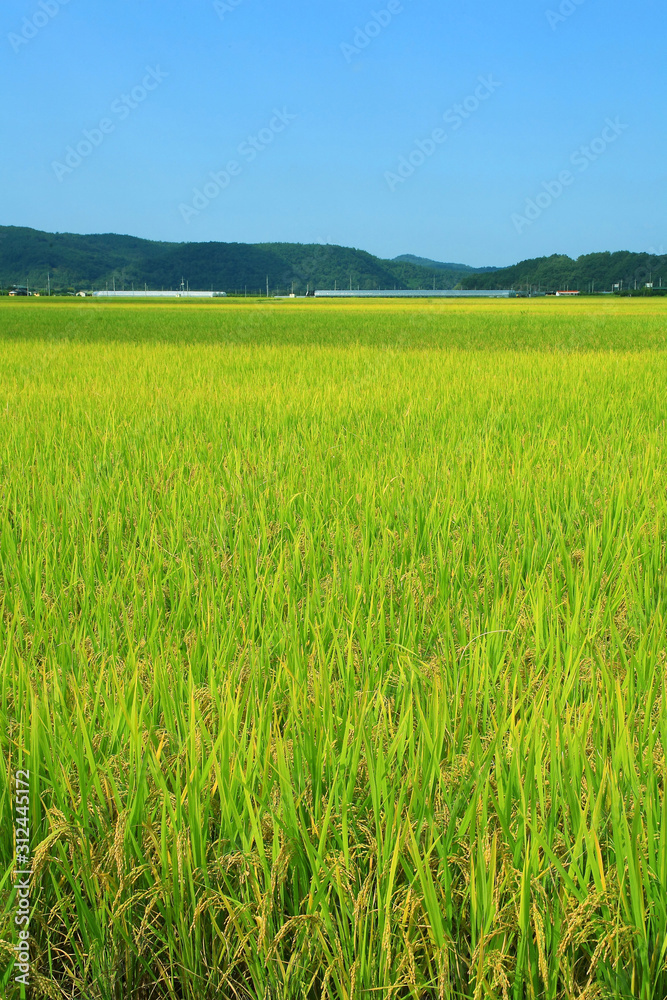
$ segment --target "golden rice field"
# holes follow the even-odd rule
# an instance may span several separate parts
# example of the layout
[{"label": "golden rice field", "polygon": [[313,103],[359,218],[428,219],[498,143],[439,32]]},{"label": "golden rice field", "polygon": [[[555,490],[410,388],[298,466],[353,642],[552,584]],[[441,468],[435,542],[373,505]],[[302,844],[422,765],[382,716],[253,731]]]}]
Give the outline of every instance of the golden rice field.
[{"label": "golden rice field", "polygon": [[[6,301],[0,307],[0,814],[0,994],[58,1000],[590,1000],[667,998],[667,438],[667,300],[576,301],[123,303]],[[27,993],[14,979],[16,897],[13,889],[15,769],[30,769],[31,901],[31,987]]]}]

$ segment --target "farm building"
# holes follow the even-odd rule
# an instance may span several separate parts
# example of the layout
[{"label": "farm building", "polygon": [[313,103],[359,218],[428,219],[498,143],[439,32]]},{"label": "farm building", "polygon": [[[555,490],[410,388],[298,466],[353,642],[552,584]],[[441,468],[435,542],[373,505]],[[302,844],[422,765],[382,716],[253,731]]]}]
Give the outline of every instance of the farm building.
[{"label": "farm building", "polygon": [[182,291],[162,290],[116,291],[105,290],[92,292],[95,297],[121,298],[133,297],[136,298],[207,298],[226,297],[226,293],[217,291]]}]

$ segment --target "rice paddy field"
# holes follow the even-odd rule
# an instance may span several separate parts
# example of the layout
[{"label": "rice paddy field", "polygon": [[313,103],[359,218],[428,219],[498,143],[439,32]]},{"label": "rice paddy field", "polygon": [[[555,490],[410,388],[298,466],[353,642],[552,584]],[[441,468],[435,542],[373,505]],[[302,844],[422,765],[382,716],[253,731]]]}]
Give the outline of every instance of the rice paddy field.
[{"label": "rice paddy field", "polygon": [[[0,305],[0,877],[1,996],[83,1000],[594,1000],[667,998],[667,652],[667,300],[560,301],[110,303],[6,301]],[[15,770],[30,769],[31,897],[29,990],[15,982]]]}]

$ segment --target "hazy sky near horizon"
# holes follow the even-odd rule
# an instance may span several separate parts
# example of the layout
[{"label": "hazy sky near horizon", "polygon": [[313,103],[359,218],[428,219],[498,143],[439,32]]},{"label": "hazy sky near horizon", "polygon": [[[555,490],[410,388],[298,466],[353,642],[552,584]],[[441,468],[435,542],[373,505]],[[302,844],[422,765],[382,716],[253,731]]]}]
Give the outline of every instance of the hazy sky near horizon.
[{"label": "hazy sky near horizon", "polygon": [[556,252],[573,256],[597,250],[667,251],[667,134],[665,126],[667,11],[663,0],[639,0],[631,7],[614,0],[517,0],[507,5],[481,0],[456,6],[437,0],[292,0],[283,4],[259,0],[5,0],[1,13],[2,141],[0,223],[63,232],[115,232],[168,241],[317,242],[356,246],[386,258],[408,253],[478,266],[501,265]]}]

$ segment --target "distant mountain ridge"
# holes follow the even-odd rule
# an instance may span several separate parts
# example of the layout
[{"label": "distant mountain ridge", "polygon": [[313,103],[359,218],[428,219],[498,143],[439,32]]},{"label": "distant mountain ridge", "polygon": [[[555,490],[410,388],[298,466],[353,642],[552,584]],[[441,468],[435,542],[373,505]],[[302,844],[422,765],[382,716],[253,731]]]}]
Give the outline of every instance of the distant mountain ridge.
[{"label": "distant mountain ridge", "polygon": [[404,254],[393,259],[398,262],[404,262],[413,264],[433,270],[438,270],[453,271],[467,273],[485,273],[498,271],[501,268],[495,267],[487,267],[477,268],[463,264],[438,262],[430,259],[417,256],[410,254]]},{"label": "distant mountain ridge", "polygon": [[28,228],[0,226],[0,288],[28,284],[34,288],[46,288],[48,275],[52,291],[126,288],[177,289],[183,278],[192,290],[214,289],[231,293],[265,294],[267,281],[271,293],[291,291],[302,293],[309,288],[454,288],[468,272],[461,268],[427,267],[400,260],[383,260],[361,250],[332,245],[279,243],[248,244],[215,242],[203,243],[168,243],[115,234],[86,235],[44,232]]},{"label": "distant mountain ridge", "polygon": [[110,234],[85,235],[61,233],[53,234],[23,227],[0,226],[0,288],[29,284],[34,289],[46,289],[48,274],[52,291],[122,288],[178,289],[183,278],[192,290],[212,289],[232,293],[265,294],[268,279],[270,293],[334,288],[387,289],[452,288],[481,289],[508,288],[553,291],[563,288],[609,292],[616,283],[625,290],[650,284],[667,287],[667,254],[619,252],[592,253],[575,259],[561,255],[529,259],[507,268],[474,268],[465,264],[444,263],[408,254],[386,261],[362,250],[334,245],[282,243],[175,243],[152,241],[126,235]]}]

